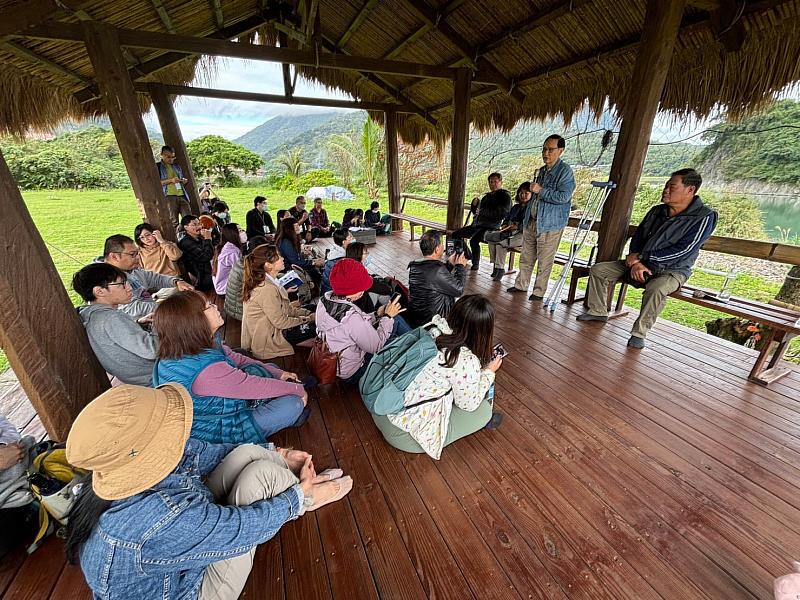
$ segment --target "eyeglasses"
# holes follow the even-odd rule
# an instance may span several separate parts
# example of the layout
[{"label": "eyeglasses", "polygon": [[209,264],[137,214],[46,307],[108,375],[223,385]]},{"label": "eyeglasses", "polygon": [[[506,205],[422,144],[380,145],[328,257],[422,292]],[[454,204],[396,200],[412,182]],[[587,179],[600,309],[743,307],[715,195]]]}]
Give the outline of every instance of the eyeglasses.
[{"label": "eyeglasses", "polygon": [[553,147],[543,146],[542,151],[544,153],[556,152],[556,151],[560,149],[557,147]]},{"label": "eyeglasses", "polygon": [[108,283],[106,287],[117,286],[125,286],[129,288],[130,284],[127,280],[122,282],[118,282]]},{"label": "eyeglasses", "polygon": [[140,256],[140,252],[138,251],[132,251],[128,252],[121,252],[118,254],[130,256],[131,258],[135,258]]}]

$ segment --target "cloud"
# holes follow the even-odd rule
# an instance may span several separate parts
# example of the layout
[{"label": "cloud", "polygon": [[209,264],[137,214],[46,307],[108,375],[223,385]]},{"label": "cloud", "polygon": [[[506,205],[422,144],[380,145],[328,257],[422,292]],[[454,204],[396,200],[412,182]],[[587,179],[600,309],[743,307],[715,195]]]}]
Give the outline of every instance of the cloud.
[{"label": "cloud", "polygon": [[[202,98],[183,96],[175,102],[175,110],[181,129],[186,140],[210,134],[220,135],[229,139],[236,138],[273,117],[282,114],[299,115],[332,110],[330,108]],[[197,86],[271,94],[283,94],[282,67],[276,63],[235,59],[216,60],[211,69],[210,82],[197,82]],[[295,91],[296,95],[333,99],[350,99],[347,95],[328,91],[324,87],[304,80],[298,77]],[[144,118],[148,128],[159,129],[158,121],[152,109]]]}]

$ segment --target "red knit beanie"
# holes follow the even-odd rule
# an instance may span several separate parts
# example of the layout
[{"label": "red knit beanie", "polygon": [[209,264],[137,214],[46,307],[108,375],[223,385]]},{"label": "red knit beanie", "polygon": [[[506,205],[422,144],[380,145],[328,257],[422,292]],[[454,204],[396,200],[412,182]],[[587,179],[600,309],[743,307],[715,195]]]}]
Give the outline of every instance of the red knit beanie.
[{"label": "red knit beanie", "polygon": [[343,258],[336,263],[333,268],[330,275],[330,284],[334,294],[338,296],[347,296],[352,295],[369,290],[373,284],[372,278],[362,263],[350,258]]}]

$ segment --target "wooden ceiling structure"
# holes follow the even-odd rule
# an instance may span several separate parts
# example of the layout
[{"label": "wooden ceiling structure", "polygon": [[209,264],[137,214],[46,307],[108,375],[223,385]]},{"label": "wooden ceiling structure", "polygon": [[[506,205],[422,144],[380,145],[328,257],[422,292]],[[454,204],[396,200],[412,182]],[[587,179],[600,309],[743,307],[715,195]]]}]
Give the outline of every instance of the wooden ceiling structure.
[{"label": "wooden ceiling structure", "polygon": [[[588,104],[597,114],[612,105],[620,116],[621,126],[610,176],[618,185],[602,216],[599,259],[617,258],[624,246],[635,192],[657,110],[670,109],[681,115],[703,116],[720,105],[736,116],[761,107],[786,85],[800,79],[800,0],[187,0],[0,0],[0,131],[16,135],[57,126],[61,121],[105,114],[110,118],[136,196],[147,219],[169,234],[170,226],[141,113],[154,105],[166,142],[175,148],[180,164],[190,166],[171,100],[178,95],[361,108],[386,126],[390,210],[399,209],[397,136],[411,143],[453,138],[447,228],[458,228],[463,213],[469,129],[509,129],[520,120],[572,115]],[[79,409],[107,386],[44,246],[0,153],[0,196],[6,208],[6,224],[25,234],[6,237],[0,263],[0,342],[52,438],[63,439]],[[214,72],[212,57],[231,57],[282,63],[284,95],[218,90],[190,85]],[[294,95],[297,75],[349,93],[354,101],[322,100]]]}]

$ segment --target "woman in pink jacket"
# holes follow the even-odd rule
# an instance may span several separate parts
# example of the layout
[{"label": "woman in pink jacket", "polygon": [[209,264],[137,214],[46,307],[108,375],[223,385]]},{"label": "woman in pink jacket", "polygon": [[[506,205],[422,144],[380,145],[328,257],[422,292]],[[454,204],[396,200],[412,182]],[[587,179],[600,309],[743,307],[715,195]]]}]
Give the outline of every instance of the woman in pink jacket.
[{"label": "woman in pink jacket", "polygon": [[222,297],[226,296],[228,279],[234,265],[242,258],[244,245],[247,241],[246,233],[240,229],[236,223],[229,223],[222,226],[221,231],[221,238],[217,246],[212,263],[212,277],[216,293]]},{"label": "woman in pink jacket", "polygon": [[339,377],[347,383],[356,383],[364,372],[371,356],[382,348],[392,336],[407,333],[411,329],[398,314],[404,310],[396,298],[373,313],[365,313],[354,304],[373,284],[372,278],[361,263],[353,259],[345,258],[338,261],[330,273],[331,290],[322,296],[316,310],[316,324],[318,334],[324,337],[331,351],[339,353]]}]

